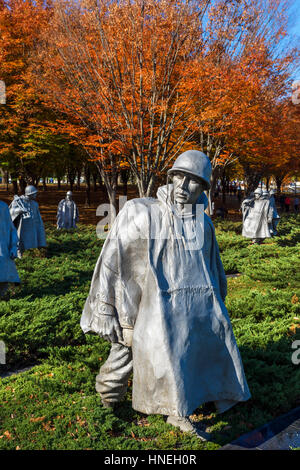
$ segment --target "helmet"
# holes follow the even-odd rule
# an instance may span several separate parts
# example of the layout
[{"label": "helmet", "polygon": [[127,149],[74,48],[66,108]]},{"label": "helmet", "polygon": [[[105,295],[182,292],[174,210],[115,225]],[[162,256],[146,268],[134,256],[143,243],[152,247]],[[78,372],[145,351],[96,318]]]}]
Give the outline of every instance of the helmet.
[{"label": "helmet", "polygon": [[72,196],[72,191],[67,191],[66,195],[68,196]]},{"label": "helmet", "polygon": [[255,188],[254,194],[258,194],[262,195],[263,193],[262,189],[261,188],[257,188],[256,190]]},{"label": "helmet", "polygon": [[211,164],[209,158],[202,152],[195,150],[188,150],[180,155],[175,161],[171,169],[168,170],[168,175],[181,171],[197,177],[201,179],[205,183],[206,189],[210,189],[210,178],[212,170]]},{"label": "helmet", "polygon": [[35,188],[36,187],[32,185],[28,185],[27,187],[26,185],[25,192],[25,196],[29,196],[37,193],[39,191]]},{"label": "helmet", "polygon": [[269,194],[270,193],[266,190],[263,190],[262,193],[263,196],[268,196]]}]

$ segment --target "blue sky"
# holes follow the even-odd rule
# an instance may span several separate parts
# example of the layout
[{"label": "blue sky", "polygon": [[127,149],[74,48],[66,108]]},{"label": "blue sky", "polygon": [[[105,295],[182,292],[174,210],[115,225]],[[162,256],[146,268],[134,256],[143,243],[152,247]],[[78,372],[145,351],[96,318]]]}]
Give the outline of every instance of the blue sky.
[{"label": "blue sky", "polygon": [[[289,35],[293,36],[294,38],[295,46],[297,43],[299,47],[300,45],[300,0],[293,0],[290,9],[289,22],[288,31]],[[300,67],[293,77],[295,79],[300,79]]]}]

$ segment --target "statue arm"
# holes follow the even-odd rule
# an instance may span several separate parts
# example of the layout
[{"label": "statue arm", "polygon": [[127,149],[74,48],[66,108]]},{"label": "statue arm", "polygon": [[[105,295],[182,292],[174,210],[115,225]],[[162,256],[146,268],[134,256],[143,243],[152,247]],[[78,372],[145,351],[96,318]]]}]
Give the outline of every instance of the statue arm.
[{"label": "statue arm", "polygon": [[19,240],[18,236],[17,231],[11,219],[11,218],[8,208],[7,210],[7,216],[10,232],[10,247],[9,245],[10,258],[13,259],[17,257],[17,253],[19,244]]},{"label": "statue arm", "polygon": [[106,340],[112,343],[117,342],[121,342],[123,339],[122,329],[119,323],[114,307],[111,305],[103,303],[99,303],[98,308],[98,313],[94,313],[90,326],[91,331],[97,334],[102,337]]},{"label": "statue arm", "polygon": [[[139,307],[141,293],[141,287],[140,283],[147,265],[146,258],[147,252],[144,248],[145,240],[130,240],[126,232],[127,221],[131,225],[135,218],[136,212],[131,216],[128,212],[129,201],[120,212],[117,217],[105,242],[95,268],[89,295],[86,301],[81,319],[81,327],[85,333],[92,332],[97,334],[110,341],[123,342],[123,330],[128,338],[132,332]],[[135,261],[140,258],[139,264]]]},{"label": "statue arm", "polygon": [[20,203],[18,202],[20,198],[17,196],[15,196],[13,201],[12,202],[9,207],[10,214],[12,222],[17,223],[17,219],[23,214],[27,212],[20,200]]}]

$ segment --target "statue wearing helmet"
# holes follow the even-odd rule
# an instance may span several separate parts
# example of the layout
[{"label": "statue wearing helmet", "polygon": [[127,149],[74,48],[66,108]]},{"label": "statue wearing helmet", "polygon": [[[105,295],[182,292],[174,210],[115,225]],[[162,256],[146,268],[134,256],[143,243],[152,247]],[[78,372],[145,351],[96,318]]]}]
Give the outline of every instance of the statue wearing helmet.
[{"label": "statue wearing helmet", "polygon": [[276,208],[271,202],[269,192],[258,187],[253,194],[254,195],[247,198],[242,202],[243,226],[242,235],[247,238],[251,238],[253,244],[261,244],[265,238],[269,238],[277,234],[276,227],[278,223],[278,216]]},{"label": "statue wearing helmet", "polygon": [[17,257],[18,237],[16,229],[12,222],[10,215],[8,206],[4,202],[0,201],[0,297],[4,294],[8,287],[9,283],[20,283],[20,279],[16,267],[14,259]]},{"label": "statue wearing helmet", "polygon": [[125,396],[129,377],[133,371],[132,405],[134,409],[147,414],[162,414],[168,416],[167,422],[185,431],[194,433],[201,439],[207,439],[207,434],[195,426],[188,418],[198,406],[206,402],[215,402],[217,411],[222,412],[250,397],[241,359],[224,302],[227,290],[227,283],[211,219],[203,212],[207,201],[203,191],[210,186],[211,165],[207,156],[195,149],[180,155],[168,173],[173,182],[158,189],[157,198],[139,198],[128,201],[119,213],[108,235],[95,268],[89,295],[86,301],[81,320],[81,327],[85,333],[94,332],[112,343],[110,354],[96,379],[96,389],[101,397],[103,406],[112,406]]},{"label": "statue wearing helmet", "polygon": [[20,259],[24,251],[29,249],[46,247],[46,237],[43,222],[40,213],[38,203],[35,201],[38,190],[32,184],[25,187],[25,196],[15,196],[9,207],[12,220],[18,232],[19,241],[18,256]]},{"label": "statue wearing helmet", "polygon": [[71,191],[66,192],[66,198],[61,200],[59,203],[57,211],[57,229],[75,229],[77,228],[76,224],[79,219],[79,214],[77,206],[72,197],[73,196]]}]

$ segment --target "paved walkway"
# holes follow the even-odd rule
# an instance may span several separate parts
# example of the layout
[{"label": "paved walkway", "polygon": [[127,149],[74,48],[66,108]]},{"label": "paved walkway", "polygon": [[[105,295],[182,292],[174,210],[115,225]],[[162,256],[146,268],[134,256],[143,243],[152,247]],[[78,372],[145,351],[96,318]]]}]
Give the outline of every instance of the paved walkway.
[{"label": "paved walkway", "polygon": [[251,432],[241,436],[231,443],[224,446],[219,450],[289,450],[293,448],[300,448],[300,407],[299,407]]}]

